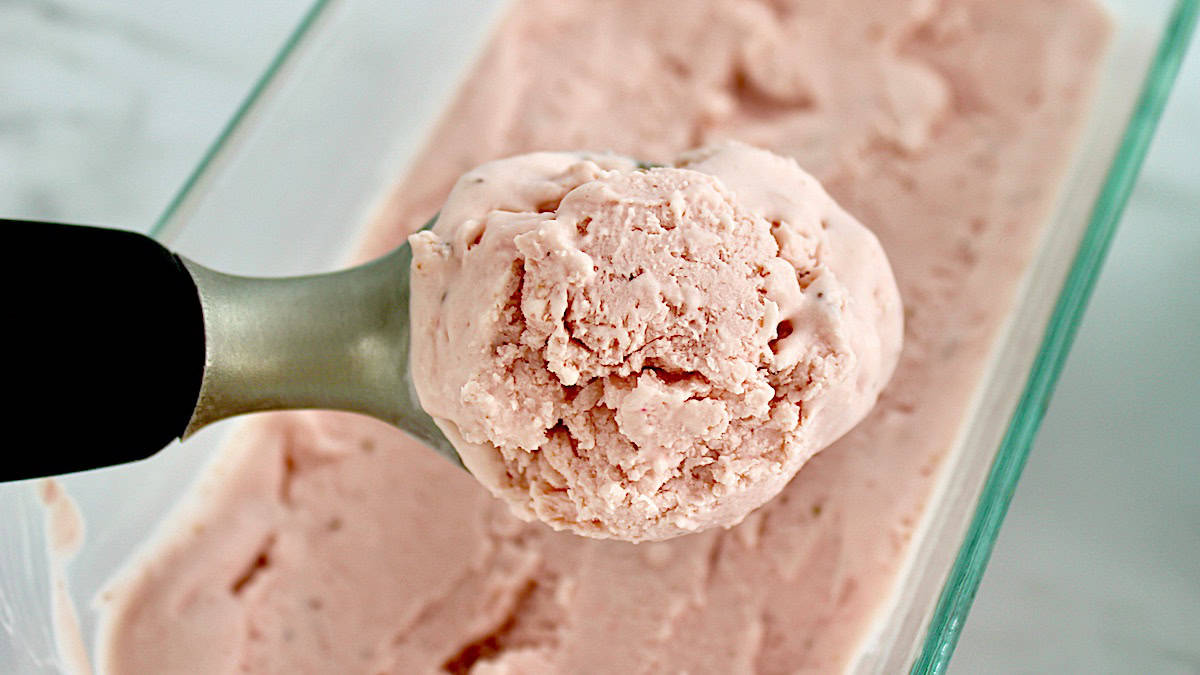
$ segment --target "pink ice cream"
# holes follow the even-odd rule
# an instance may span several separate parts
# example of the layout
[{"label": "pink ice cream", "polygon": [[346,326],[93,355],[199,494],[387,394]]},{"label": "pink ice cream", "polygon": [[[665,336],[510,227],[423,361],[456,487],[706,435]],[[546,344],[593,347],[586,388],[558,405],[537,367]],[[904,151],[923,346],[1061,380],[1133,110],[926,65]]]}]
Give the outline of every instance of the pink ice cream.
[{"label": "pink ice cream", "polygon": [[889,264],[875,236],[840,208],[795,161],[743,145],[729,144],[685,155],[673,166],[645,170],[618,156],[539,153],[490,162],[459,178],[433,229],[412,236],[413,378],[423,405],[453,442],[469,470],[521,517],[589,536],[639,541],[663,539],[716,526],[732,526],[780,491],[806,461],[866,415],[895,366],[901,342],[901,307]]},{"label": "pink ice cream", "polygon": [[[733,527],[641,544],[581,537],[517,519],[473,477],[384,423],[350,415],[316,412],[260,415],[242,425],[177,511],[104,596],[99,664],[103,673],[812,673],[845,673],[871,647],[938,482],[980,384],[1070,158],[1107,32],[1104,16],[1090,0],[656,0],[516,0],[423,150],[368,228],[360,236],[359,257],[377,256],[402,243],[443,206],[459,176],[486,161],[535,151],[600,149],[665,164],[689,148],[738,139],[795,159],[883,242],[904,302],[904,347],[894,374],[866,419],[808,462],[777,496]],[[736,181],[752,172],[709,169],[743,210],[774,201]],[[856,357],[881,359],[858,373],[883,378],[887,354],[862,350]],[[854,273],[835,261],[838,283],[855,289]]]}]

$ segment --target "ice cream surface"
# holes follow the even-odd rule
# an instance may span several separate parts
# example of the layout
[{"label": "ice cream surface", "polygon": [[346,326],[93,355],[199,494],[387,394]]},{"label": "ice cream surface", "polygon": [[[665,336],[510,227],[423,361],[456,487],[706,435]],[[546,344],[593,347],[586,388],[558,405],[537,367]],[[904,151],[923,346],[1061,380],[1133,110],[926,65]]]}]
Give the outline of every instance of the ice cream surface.
[{"label": "ice cream surface", "polygon": [[331,413],[266,414],[248,420],[225,446],[180,508],[104,596],[99,665],[104,673],[830,673],[846,671],[872,642],[874,621],[887,605],[938,476],[954,443],[1050,209],[1087,105],[1089,86],[1107,36],[1105,17],[1090,0],[851,0],[820,2],[793,0],[516,0],[420,154],[360,243],[363,259],[390,251],[438,212],[459,176],[486,161],[534,151],[592,149],[666,164],[686,149],[736,139],[798,160],[848,212],[869,226],[887,251],[904,305],[904,346],[894,375],[866,420],[807,462],[782,492],[735,527],[643,544],[585,538],[519,520],[471,476],[382,422]]},{"label": "ice cream surface", "polygon": [[644,168],[617,156],[539,152],[491,162],[466,173],[454,186],[434,228],[412,236],[412,374],[423,405],[454,443],[469,470],[522,517],[590,536],[636,541],[661,539],[737,522],[780,491],[803,464],[866,415],[895,366],[901,342],[901,307],[892,273],[879,243],[791,159],[732,142],[685,155],[669,167]]}]

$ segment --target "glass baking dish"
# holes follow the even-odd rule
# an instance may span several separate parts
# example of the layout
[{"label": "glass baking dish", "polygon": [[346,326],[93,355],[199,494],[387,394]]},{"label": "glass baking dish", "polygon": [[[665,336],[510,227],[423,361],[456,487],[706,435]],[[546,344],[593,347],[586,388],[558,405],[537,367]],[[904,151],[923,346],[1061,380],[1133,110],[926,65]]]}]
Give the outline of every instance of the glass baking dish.
[{"label": "glass baking dish", "polygon": [[[153,234],[186,256],[233,273],[281,275],[331,270],[345,261],[358,231],[410,160],[503,8],[504,0],[446,3],[430,0],[317,0],[153,228]],[[948,457],[896,588],[854,668],[855,672],[941,672],[946,668],[1041,418],[1200,11],[1200,0],[1106,0],[1115,28],[1085,128],[1039,246],[952,451]],[[89,603],[183,494],[231,427],[223,422],[143,463],[65,477],[62,482],[78,502],[87,522],[86,542],[64,571],[86,643],[95,634],[96,617]],[[0,673],[39,673],[63,670],[53,631],[50,568],[42,510],[33,483],[0,485],[0,621],[8,639],[0,639]]]}]

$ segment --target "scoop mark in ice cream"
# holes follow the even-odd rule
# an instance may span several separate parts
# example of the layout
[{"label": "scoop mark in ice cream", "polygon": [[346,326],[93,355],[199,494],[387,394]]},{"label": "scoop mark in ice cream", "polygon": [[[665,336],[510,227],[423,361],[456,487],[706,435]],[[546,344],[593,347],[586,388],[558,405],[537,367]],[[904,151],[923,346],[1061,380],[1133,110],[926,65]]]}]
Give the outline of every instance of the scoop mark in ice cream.
[{"label": "scoop mark in ice cream", "polygon": [[651,541],[737,522],[780,490],[806,460],[853,426],[868,411],[894,368],[901,340],[901,305],[886,257],[873,235],[838,206],[795,162],[739,143],[684,154],[674,167],[642,167],[622,157],[569,153],[537,153],[484,164],[459,180],[433,229],[413,235],[413,373],[422,404],[457,447],[471,473],[524,517],[589,536]]}]

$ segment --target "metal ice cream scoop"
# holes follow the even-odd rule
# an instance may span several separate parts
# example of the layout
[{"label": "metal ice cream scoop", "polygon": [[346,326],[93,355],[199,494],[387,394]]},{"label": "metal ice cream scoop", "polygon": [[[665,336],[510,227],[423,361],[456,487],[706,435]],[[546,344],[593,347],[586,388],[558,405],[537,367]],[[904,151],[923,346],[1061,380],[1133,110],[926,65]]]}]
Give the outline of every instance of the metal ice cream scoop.
[{"label": "metal ice cream scoop", "polygon": [[0,480],[12,480],[101,467],[148,457],[170,443],[218,420],[256,411],[320,408],[364,413],[401,428],[460,466],[459,456],[419,404],[409,373],[409,274],[412,252],[407,243],[378,259],[341,272],[286,278],[250,278],[220,273],[174,254],[149,237],[125,231],[37,222],[1,220],[11,259],[1,266],[8,319],[4,352],[10,360],[8,383],[18,403],[6,406],[22,427],[38,434],[0,463]]}]

